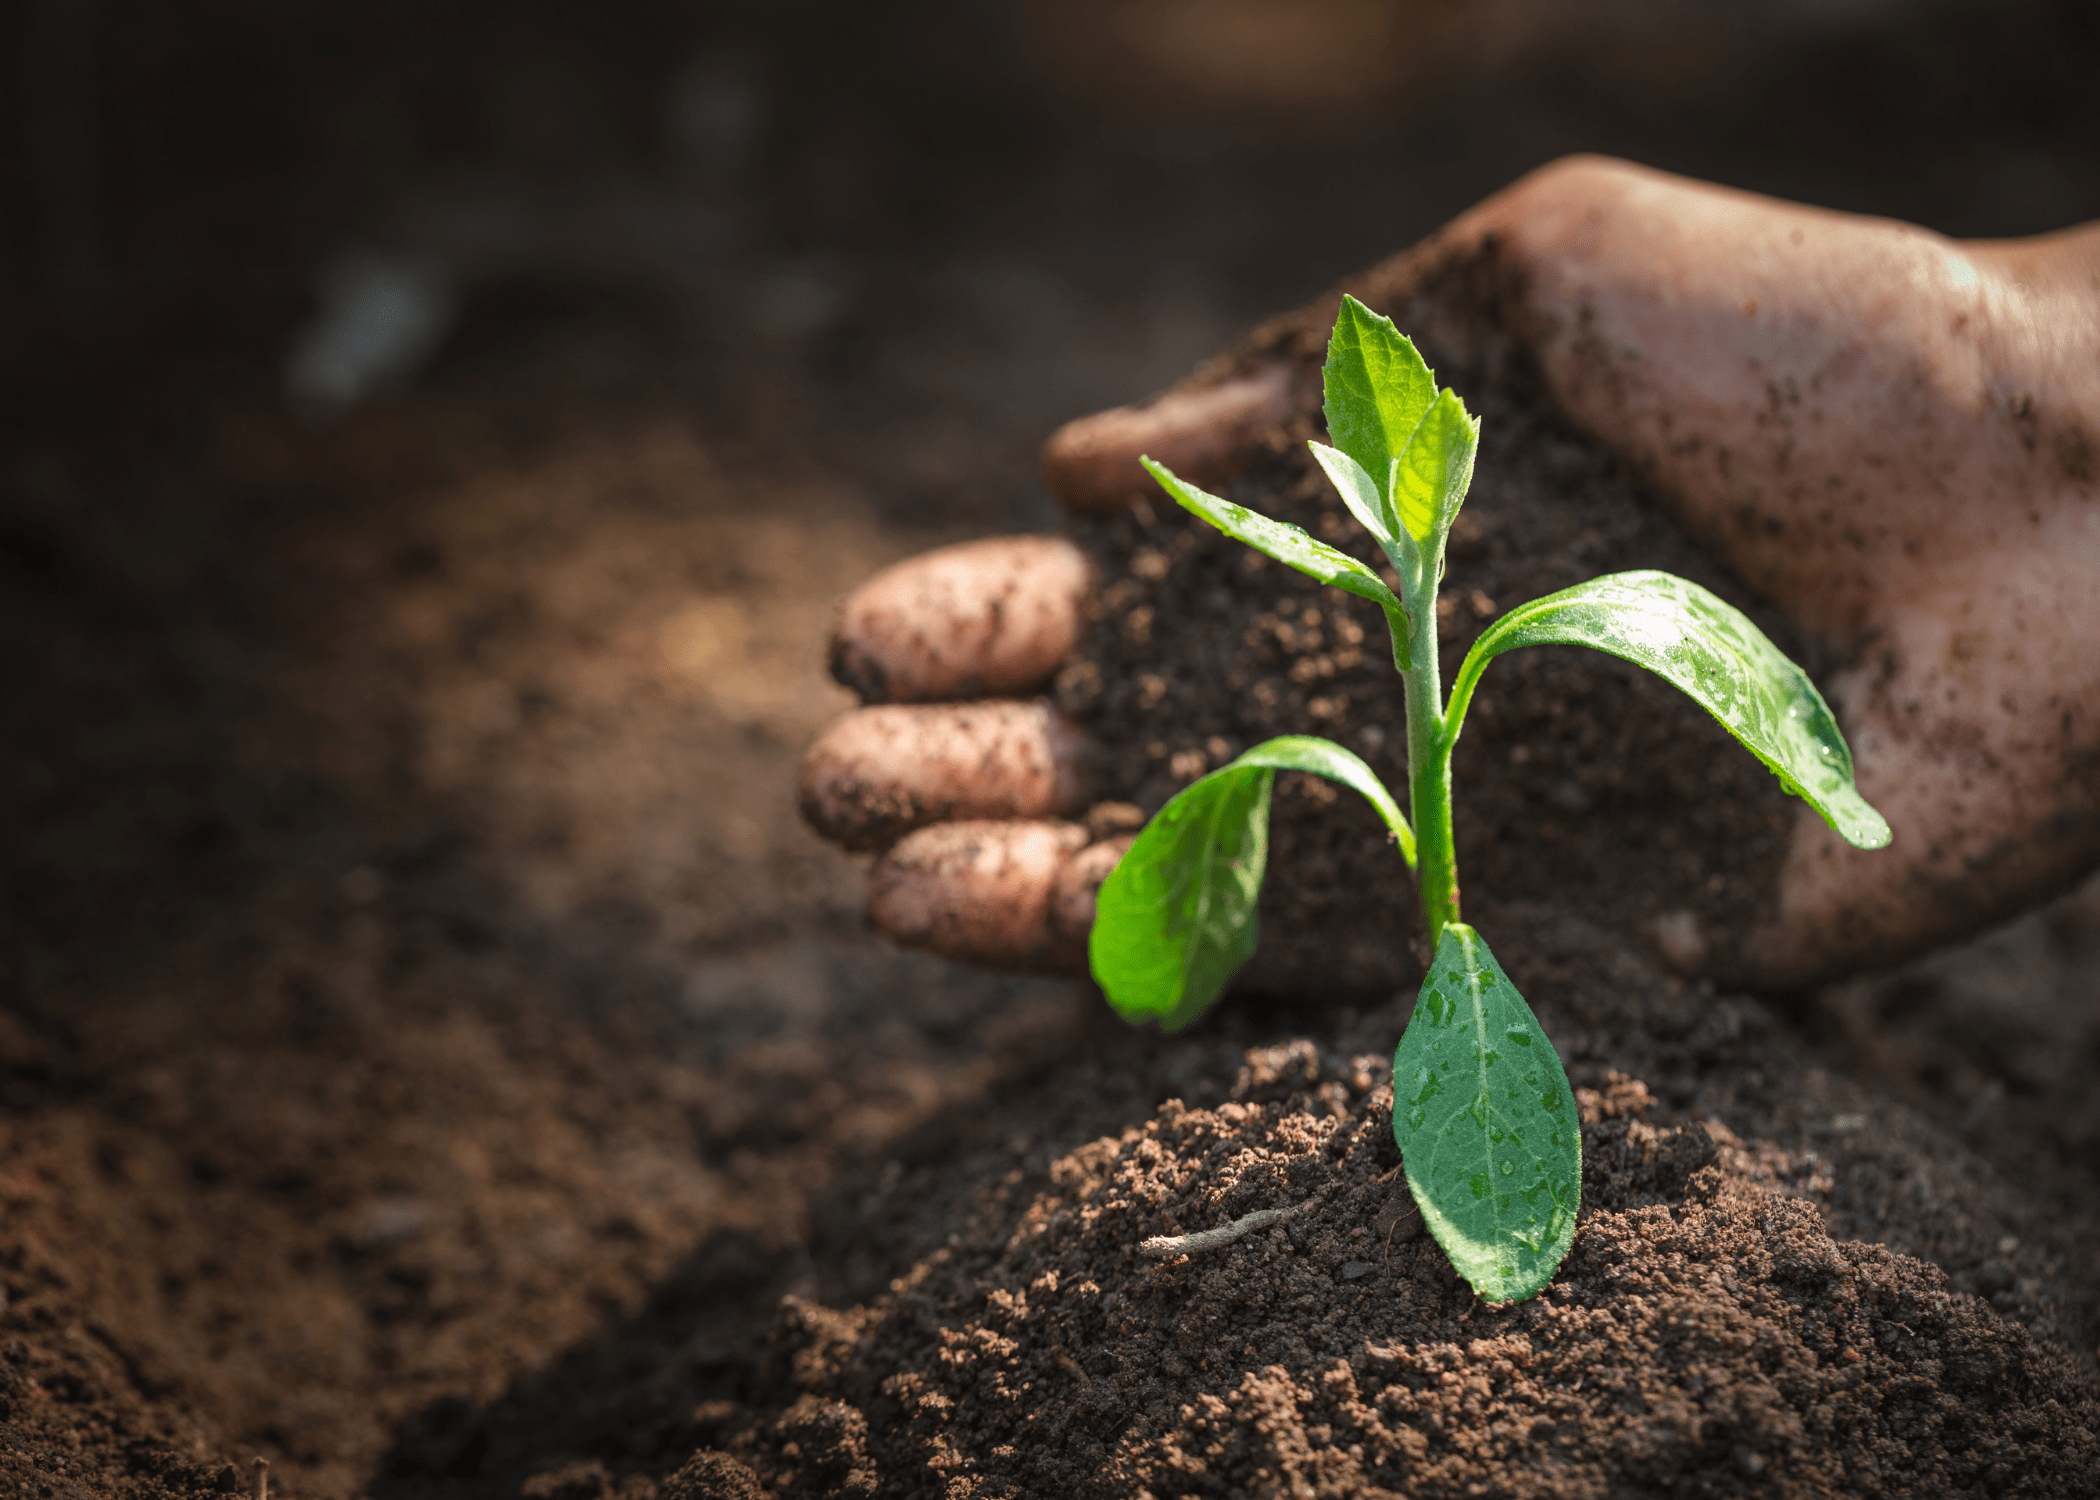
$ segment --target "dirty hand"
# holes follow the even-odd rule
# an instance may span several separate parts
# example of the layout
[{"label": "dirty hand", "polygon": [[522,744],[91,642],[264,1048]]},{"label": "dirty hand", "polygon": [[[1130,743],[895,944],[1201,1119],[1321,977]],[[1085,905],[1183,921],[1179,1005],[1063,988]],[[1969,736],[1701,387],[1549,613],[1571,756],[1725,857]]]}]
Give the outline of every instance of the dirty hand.
[{"label": "dirty hand", "polygon": [[[1862,791],[1896,829],[1892,851],[1850,850],[1804,804],[1795,820],[1770,919],[1735,942],[1687,942],[1681,960],[1727,979],[1785,988],[1896,960],[1961,936],[2060,890],[2100,859],[2100,381],[2100,224],[2027,241],[1956,243],[1906,225],[1798,207],[1594,158],[1544,167],[1458,219],[1420,253],[1494,256],[1518,302],[1512,322],[1566,413],[1639,468],[1724,564],[1852,665],[1823,683],[1852,742]],[[819,831],[854,848],[890,848],[871,877],[872,914],[896,937],[961,959],[1004,964],[1076,963],[1092,913],[1092,893],[1128,840],[1112,811],[1088,808],[1081,734],[1046,704],[1019,697],[1047,682],[1081,633],[1089,569],[1077,547],[1052,537],[966,543],[905,562],[872,580],[845,605],[834,642],[833,671],[870,701],[814,745],[803,769],[803,809]],[[1320,399],[1313,363],[1274,362],[1067,425],[1045,447],[1045,479],[1071,509],[1102,513],[1151,492],[1140,451],[1201,484],[1223,480],[1278,424]]]}]

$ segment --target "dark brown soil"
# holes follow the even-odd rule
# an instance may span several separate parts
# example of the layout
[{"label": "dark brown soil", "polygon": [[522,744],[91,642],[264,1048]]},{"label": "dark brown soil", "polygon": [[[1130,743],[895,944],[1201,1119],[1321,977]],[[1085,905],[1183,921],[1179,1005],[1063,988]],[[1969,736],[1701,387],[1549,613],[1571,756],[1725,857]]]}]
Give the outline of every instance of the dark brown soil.
[{"label": "dark brown soil", "polygon": [[[1129,1495],[2082,1494],[2100,1458],[2092,1365],[2064,1351],[2053,1319],[2001,1317],[1975,1290],[2003,1275],[1996,1246],[2024,1206],[1950,1137],[1813,1069],[1800,1042],[1754,1003],[1686,991],[1574,922],[1533,914],[1550,935],[1511,971],[1549,1002],[1544,1017],[1585,1091],[1585,1218],[1573,1252],[1548,1294],[1525,1305],[1479,1306],[1417,1222],[1392,1143],[1380,1052],[1390,1013],[1354,1018],[1326,1035],[1244,1050],[1220,1035],[1185,1044],[1181,1064],[1233,1078],[1056,1159],[1016,1142],[1012,1170],[979,1198],[967,1228],[862,1312],[787,1304],[773,1343],[786,1409],[722,1413],[722,1448],[788,1494]],[[1223,1249],[1161,1265],[1136,1255],[1139,1240],[1296,1203],[1294,1218]],[[1685,1110],[1605,1064],[1633,1061]]]},{"label": "dark brown soil", "polygon": [[[265,1455],[284,1496],[624,1496],[846,1491],[872,1472],[880,1493],[1264,1492],[1290,1473],[1330,1490],[1642,1491],[2080,1493],[2094,1418],[2094,895],[1957,958],[1778,1009],[1671,979],[1582,902],[1476,893],[1472,907],[1597,1106],[1584,1229],[1557,1291],[1529,1310],[1473,1310],[1399,1205],[1380,1089],[1410,973],[1404,944],[1383,993],[1297,1004],[1246,997],[1177,1039],[1126,1032],[1078,985],[973,974],[887,948],[861,925],[858,869],[798,828],[789,791],[797,749],[845,700],[818,667],[831,598],[871,569],[942,534],[902,529],[850,489],[695,428],[647,347],[606,329],[518,369],[308,435],[259,402],[228,401],[116,443],[46,424],[14,469],[5,537],[7,827],[0,1478],[31,1496],[222,1494]],[[1138,1238],[1315,1197],[1288,1229],[1180,1266],[1136,1261]],[[1631,865],[1598,818],[1566,818],[1560,851],[1589,871]],[[1471,827],[1468,871],[1495,871],[1502,832]]]},{"label": "dark brown soil", "polygon": [[[1587,1218],[1557,1290],[1522,1310],[1471,1309],[1403,1208],[1379,1098],[1414,963],[1403,934],[1342,957],[1331,987],[1273,919],[1269,985],[1173,1040],[1125,1031],[1081,984],[973,973],[886,946],[861,917],[862,868],[799,826],[791,786],[801,746],[849,701],[820,671],[834,597],[887,562],[937,541],[1050,524],[1031,455],[1054,422],[1169,381],[1230,333],[1564,149],[1607,148],[1718,179],[1980,234],[2031,232],[2090,215],[2092,33],[2075,6],[1922,7],[1914,24],[1714,49],[1688,31],[1592,42],[1398,115],[1378,139],[1205,158],[1125,152],[1129,117],[1086,104],[1088,141],[1045,128],[1025,64],[990,35],[1011,6],[701,8],[642,4],[506,8],[163,6],[104,27],[112,297],[83,324],[36,303],[34,173],[8,175],[0,420],[0,1500],[157,1499],[242,1492],[259,1455],[287,1500],[1025,1493],[2090,1493],[2100,1266],[2100,886],[1954,954],[1782,1003],[1688,987],[1650,964],[1640,924],[1671,904],[1720,921],[1756,883],[1770,779],[1670,694],[1610,662],[1541,651],[1498,664],[1460,757],[1469,904],[1594,1101]],[[1236,552],[1164,516],[1093,540],[1128,584],[1096,642],[1095,721],[1184,709],[1201,731],[1124,736],[1103,793],[1159,801],[1182,754],[1284,728],[1396,727],[1374,635],[1352,666],[1329,600],[1268,572],[1249,611]],[[1466,286],[1407,321],[1488,422],[1489,451],[1453,572],[1453,651],[1492,606],[1610,566],[1673,566],[1738,597],[1545,410]],[[489,204],[541,227],[489,265],[462,251],[460,329],[410,389],[315,430],[286,413],[275,383],[316,267],[342,247],[416,234],[417,206]],[[678,76],[750,46],[778,79],[769,146],[743,176],[714,174],[662,135]],[[1405,886],[1365,815],[1289,788],[1274,869],[1346,905],[1358,870],[1405,934]],[[1137,1261],[1138,1238],[1310,1199],[1288,1228],[1181,1265]],[[1144,592],[1202,576],[1230,597],[1126,643]],[[1283,449],[1246,493],[1321,525],[1300,461]],[[1206,659],[1244,686],[1207,703],[1189,667]],[[1172,644],[1210,618],[1229,652]]]}]

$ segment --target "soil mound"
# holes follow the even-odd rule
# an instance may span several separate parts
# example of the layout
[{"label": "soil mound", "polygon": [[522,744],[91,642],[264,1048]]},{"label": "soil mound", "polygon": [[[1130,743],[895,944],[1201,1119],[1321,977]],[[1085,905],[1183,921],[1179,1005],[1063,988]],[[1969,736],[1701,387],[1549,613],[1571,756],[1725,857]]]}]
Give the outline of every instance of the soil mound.
[{"label": "soil mound", "polygon": [[[781,1494],[898,1496],[1843,1494],[2079,1495],[2100,1463],[2100,1392],[2061,1334],[2084,1309],[1991,1304],[2003,1226],[2035,1227],[2036,1210],[1949,1135],[1818,1071],[1802,1043],[1755,1002],[1680,984],[1586,925],[1533,913],[1544,938],[1511,959],[1582,1090],[1585,1160],[1583,1217],[1574,1250],[1547,1294],[1522,1305],[1479,1305],[1415,1216],[1390,1130],[1387,1067],[1379,1053],[1352,1050],[1399,1028],[1392,1010],[1351,1018],[1338,1031],[1245,1049],[1223,1035],[1181,1042],[1180,1083],[1230,1077],[1211,1100],[1168,1097],[1147,1120],[1053,1157],[978,1162],[969,1223],[870,1306],[841,1312],[790,1299],[775,1323],[771,1399],[756,1408],[720,1407],[707,1461]],[[1291,1214],[1224,1247],[1160,1263],[1138,1253],[1144,1238],[1209,1228],[1268,1207]]]}]

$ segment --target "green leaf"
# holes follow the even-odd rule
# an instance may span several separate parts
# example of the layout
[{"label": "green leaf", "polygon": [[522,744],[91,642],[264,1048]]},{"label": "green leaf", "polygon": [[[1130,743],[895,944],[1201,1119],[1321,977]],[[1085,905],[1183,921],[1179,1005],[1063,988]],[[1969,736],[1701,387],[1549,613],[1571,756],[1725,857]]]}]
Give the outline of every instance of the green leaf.
[{"label": "green leaf", "polygon": [[1579,1119],[1564,1067],[1528,1006],[1472,927],[1448,923],[1394,1058],[1393,1126],[1412,1194],[1430,1231],[1478,1296],[1493,1303],[1527,1299],[1546,1287],[1572,1244],[1580,1198],[1581,1154]]},{"label": "green leaf", "polygon": [[1127,1022],[1159,1020],[1166,1031],[1177,1030],[1199,1017],[1256,949],[1258,938],[1257,902],[1266,865],[1269,809],[1274,770],[1232,766],[1206,776],[1178,794],[1151,820],[1099,889],[1089,943],[1090,969],[1112,1005]]},{"label": "green leaf", "polygon": [[[1392,506],[1412,537],[1425,545],[1447,533],[1469,489],[1478,443],[1478,419],[1469,416],[1459,398],[1448,388],[1438,393],[1391,467]],[[1441,546],[1428,548],[1435,555],[1441,555]]]},{"label": "green leaf", "polygon": [[1381,485],[1389,480],[1392,461],[1402,453],[1436,395],[1435,379],[1411,341],[1398,332],[1391,320],[1374,313],[1352,296],[1344,295],[1338,310],[1323,371],[1326,421],[1332,442]]},{"label": "green leaf", "polygon": [[1337,448],[1312,441],[1307,444],[1315,458],[1337,489],[1349,510],[1382,545],[1390,547],[1398,533],[1397,523],[1389,512],[1384,491],[1365,469],[1346,453]]},{"label": "green leaf", "polygon": [[1575,644],[1602,650],[1654,671],[1694,698],[1777,775],[1790,793],[1804,797],[1844,839],[1860,849],[1882,848],[1892,840],[1886,820],[1856,791],[1852,756],[1831,711],[1809,677],[1742,614],[1695,583],[1664,572],[1642,571],[1604,576],[1511,609],[1477,639],[1454,682],[1448,733],[1454,734],[1486,662],[1505,651],[1536,644]]},{"label": "green leaf", "polygon": [[1415,839],[1392,796],[1363,761],[1339,745],[1316,737],[1290,736],[1269,740],[1183,790],[1152,819],[1100,888],[1088,947],[1091,971],[1117,1012],[1132,1023],[1157,1019],[1171,1032],[1200,1017],[1255,950],[1258,938],[1257,904],[1266,864],[1269,809],[1274,776],[1279,769],[1308,771],[1341,782],[1364,794],[1393,833],[1412,868]]},{"label": "green leaf", "polygon": [[1379,604],[1390,613],[1405,616],[1404,605],[1376,573],[1354,558],[1316,540],[1298,528],[1271,519],[1210,494],[1178,478],[1163,466],[1145,456],[1140,462],[1178,503],[1235,539],[1311,577]]}]

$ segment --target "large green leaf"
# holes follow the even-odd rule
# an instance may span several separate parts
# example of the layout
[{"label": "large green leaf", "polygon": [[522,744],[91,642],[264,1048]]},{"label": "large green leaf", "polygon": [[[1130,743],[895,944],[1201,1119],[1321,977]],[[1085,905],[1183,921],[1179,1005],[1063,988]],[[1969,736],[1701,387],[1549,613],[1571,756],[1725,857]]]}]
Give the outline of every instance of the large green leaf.
[{"label": "large green leaf", "polygon": [[1381,485],[1389,484],[1392,461],[1401,455],[1436,395],[1435,379],[1411,341],[1399,333],[1391,320],[1376,314],[1352,296],[1344,295],[1338,310],[1323,371],[1326,422],[1332,442]]},{"label": "large green leaf", "polygon": [[1411,1192],[1430,1231],[1477,1295],[1490,1302],[1522,1300],[1542,1291],[1566,1255],[1575,1231],[1581,1183],[1579,1118],[1563,1066],[1532,1012],[1473,928],[1448,923],[1393,1062],[1393,1126]]},{"label": "large green leaf", "polygon": [[1742,614],[1697,584],[1661,571],[1638,571],[1604,576],[1514,608],[1493,623],[1476,641],[1453,684],[1449,721],[1454,735],[1486,662],[1505,651],[1536,644],[1583,644],[1618,656],[1658,673],[1695,699],[1778,776],[1788,791],[1805,798],[1843,838],[1863,850],[1885,847],[1892,839],[1887,823],[1855,789],[1853,760],[1833,715],[1810,678]]},{"label": "large green leaf", "polygon": [[1147,456],[1140,462],[1179,504],[1235,539],[1311,577],[1380,604],[1391,615],[1405,616],[1401,601],[1374,571],[1355,559],[1311,537],[1300,529],[1271,519],[1210,494],[1186,482]]},{"label": "large green leaf", "polygon": [[1278,769],[1304,770],[1347,784],[1369,799],[1413,866],[1416,842],[1395,800],[1363,761],[1339,745],[1315,737],[1287,736],[1266,742],[1184,789],[1152,819],[1100,888],[1088,947],[1091,971],[1117,1012],[1132,1022],[1159,1020],[1165,1030],[1176,1030],[1199,1017],[1257,948],[1257,903],[1266,864],[1270,796]]}]

